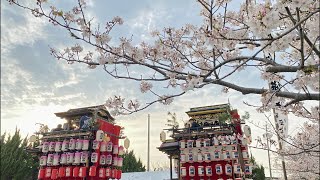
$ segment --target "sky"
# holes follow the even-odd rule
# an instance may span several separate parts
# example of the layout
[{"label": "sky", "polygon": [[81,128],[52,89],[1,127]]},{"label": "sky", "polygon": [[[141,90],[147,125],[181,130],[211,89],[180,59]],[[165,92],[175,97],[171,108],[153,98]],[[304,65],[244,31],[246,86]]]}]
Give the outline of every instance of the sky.
[{"label": "sky", "polygon": [[[75,44],[74,40],[70,39],[68,34],[62,28],[54,27],[44,19],[35,18],[32,14],[24,10],[11,6],[6,2],[2,2],[1,7],[1,133],[6,132],[12,133],[17,127],[24,136],[30,135],[38,129],[37,123],[44,123],[53,128],[64,120],[55,117],[54,113],[69,110],[67,109],[103,104],[109,96],[120,95],[127,98],[137,97],[144,102],[150,101],[150,96],[140,93],[139,83],[130,81],[116,80],[106,75],[101,67],[93,70],[79,64],[69,65],[62,61],[58,61],[51,56],[49,51],[50,47],[62,48]],[[265,116],[256,112],[255,108],[244,105],[244,101],[259,104],[259,96],[253,95],[244,96],[240,93],[233,91],[227,94],[221,94],[222,88],[217,86],[210,86],[196,91],[190,91],[183,96],[176,98],[174,102],[168,106],[157,104],[143,111],[126,116],[116,117],[116,122],[125,128],[125,134],[131,141],[130,149],[134,150],[137,156],[145,163],[147,158],[147,118],[149,113],[151,118],[151,167],[167,166],[169,161],[165,154],[160,152],[155,148],[160,146],[159,133],[166,127],[167,111],[175,112],[181,123],[189,119],[185,113],[192,107],[211,105],[230,102],[233,107],[239,110],[241,116],[246,111],[250,112],[251,118],[256,124],[263,125],[266,120]],[[156,1],[149,0],[133,1],[128,0],[112,1],[90,0],[88,4],[87,13],[89,17],[95,17],[93,21],[104,23],[116,16],[124,18],[124,25],[113,32],[115,36],[133,37],[136,42],[153,40],[149,32],[156,29],[160,30],[164,27],[180,27],[187,23],[200,24],[202,20],[199,15],[199,5],[191,0],[178,0],[172,1],[168,0]],[[263,85],[258,79],[256,73],[244,72],[232,80],[244,85]],[[268,176],[267,159],[267,151],[253,150],[253,154],[259,163],[263,164],[266,168],[266,173]],[[292,120],[289,125],[289,134],[294,133],[304,120],[295,120],[295,116],[289,116]],[[263,130],[251,125],[254,140],[257,136],[262,136]],[[60,7],[71,7],[76,1],[57,1]],[[33,1],[28,1],[29,5]]]}]

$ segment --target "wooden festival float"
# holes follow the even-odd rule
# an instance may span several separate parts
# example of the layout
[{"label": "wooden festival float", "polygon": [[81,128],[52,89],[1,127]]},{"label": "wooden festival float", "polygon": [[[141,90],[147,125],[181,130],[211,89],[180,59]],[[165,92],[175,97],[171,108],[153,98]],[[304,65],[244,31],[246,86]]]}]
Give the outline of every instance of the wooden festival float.
[{"label": "wooden festival float", "polygon": [[231,110],[230,104],[219,104],[219,105],[191,108],[190,111],[186,112],[190,118],[188,123],[186,123],[184,128],[174,129],[164,129],[169,131],[171,139],[166,140],[164,131],[160,134],[160,138],[163,143],[161,145],[158,149],[168,155],[170,159],[170,176],[172,180],[172,159],[174,159],[176,163],[175,165],[178,178],[182,180],[240,180],[245,178],[252,173],[252,166],[250,162],[247,145],[251,143],[251,132],[250,127],[244,124],[241,120],[237,110]]},{"label": "wooden festival float", "polygon": [[[122,132],[122,127],[114,124],[114,119],[109,113],[103,105],[99,106],[95,106],[75,109],[71,109],[65,112],[54,113],[57,116],[67,121],[62,127],[54,129],[50,132],[41,133],[38,137],[40,145],[37,149],[28,150],[38,154],[39,158],[39,170],[38,179],[45,180],[59,179],[60,180],[90,180],[121,179],[122,170],[121,169],[123,161],[124,147],[119,145],[119,139],[123,139]],[[125,142],[125,146],[129,146],[129,142],[126,138]]]}]

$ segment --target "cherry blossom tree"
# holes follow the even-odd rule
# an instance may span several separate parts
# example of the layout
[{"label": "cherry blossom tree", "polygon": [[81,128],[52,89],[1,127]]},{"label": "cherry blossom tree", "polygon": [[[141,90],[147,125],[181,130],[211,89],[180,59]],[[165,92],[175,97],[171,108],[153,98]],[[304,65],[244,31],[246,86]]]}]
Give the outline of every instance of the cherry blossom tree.
[{"label": "cherry blossom tree", "polygon": [[[222,86],[225,94],[231,89],[240,92],[244,95],[251,94],[258,94],[262,100],[258,108],[259,112],[268,111],[273,108],[279,108],[287,113],[292,112],[298,115],[319,121],[319,106],[304,108],[304,101],[320,101],[319,88],[319,17],[320,9],[318,0],[276,0],[254,1],[250,0],[242,1],[238,8],[227,6],[233,1],[229,0],[199,0],[194,3],[200,3],[200,16],[204,18],[202,24],[198,26],[189,24],[179,28],[168,27],[150,32],[154,39],[152,43],[143,42],[134,45],[132,37],[112,37],[110,34],[116,26],[120,26],[126,22],[119,16],[96,25],[86,14],[86,0],[78,0],[72,9],[59,9],[45,0],[37,0],[33,8],[17,0],[8,0],[9,3],[31,11],[35,17],[48,19],[53,25],[64,28],[71,37],[77,39],[78,43],[62,50],[51,48],[51,54],[58,60],[62,60],[70,64],[79,63],[86,65],[91,69],[102,68],[106,74],[115,78],[132,80],[140,83],[141,93],[151,93],[155,97],[153,101],[142,103],[135,99],[129,100],[116,95],[106,100],[106,105],[114,115],[130,113],[144,109],[157,102],[167,105],[171,103],[175,97],[183,95],[188,91],[198,89],[210,85]],[[265,82],[265,86],[247,87],[230,80],[244,70],[260,73],[256,80]],[[267,86],[271,82],[276,82],[280,84],[280,88],[273,91]],[[94,52],[84,50],[85,44],[95,48]],[[165,87],[160,90],[154,87],[159,83],[164,83]],[[111,39],[120,39],[118,44],[111,43]],[[139,68],[141,74],[133,73],[135,68]]]},{"label": "cherry blossom tree", "polygon": [[[286,146],[281,154],[286,154],[284,157],[287,166],[286,169],[288,173],[288,178],[294,180],[306,179],[311,180],[315,180],[319,178],[320,174],[319,166],[320,162],[320,152],[319,129],[319,124],[308,123],[304,123],[302,128],[299,131],[290,141],[293,144],[290,146]],[[280,167],[280,164],[276,164],[276,166]]]}]

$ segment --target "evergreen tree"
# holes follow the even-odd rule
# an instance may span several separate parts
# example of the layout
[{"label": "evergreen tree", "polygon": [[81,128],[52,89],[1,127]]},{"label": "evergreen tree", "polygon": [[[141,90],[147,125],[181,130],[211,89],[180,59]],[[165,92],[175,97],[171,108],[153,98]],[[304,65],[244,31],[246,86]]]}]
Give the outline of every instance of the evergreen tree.
[{"label": "evergreen tree", "polygon": [[37,173],[38,159],[37,157],[26,152],[25,149],[27,145],[27,137],[22,140],[19,130],[16,130],[13,136],[9,135],[6,139],[7,134],[5,133],[1,135],[0,145],[1,161],[0,159],[1,169],[1,180],[23,180],[21,179],[28,180],[37,179]]},{"label": "evergreen tree", "polygon": [[123,159],[123,165],[122,170],[124,173],[127,172],[141,172],[146,171],[146,169],[144,165],[142,163],[139,157],[138,161],[133,151],[132,149],[132,151],[128,152],[125,153]]},{"label": "evergreen tree", "polygon": [[255,159],[251,154],[250,162],[253,164],[252,175],[248,176],[254,180],[265,180],[265,178],[264,167],[262,165],[258,165],[255,160]]}]

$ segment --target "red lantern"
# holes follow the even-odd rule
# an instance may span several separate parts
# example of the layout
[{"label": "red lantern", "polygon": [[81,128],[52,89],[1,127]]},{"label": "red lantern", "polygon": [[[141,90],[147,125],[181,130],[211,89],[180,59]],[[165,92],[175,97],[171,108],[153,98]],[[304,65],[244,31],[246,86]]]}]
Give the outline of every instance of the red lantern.
[{"label": "red lantern", "polygon": [[58,176],[61,177],[65,177],[66,173],[66,168],[64,167],[59,167]]},{"label": "red lantern", "polygon": [[122,171],[121,170],[117,170],[116,177],[116,179],[121,179]]},{"label": "red lantern", "polygon": [[89,176],[96,176],[96,166],[91,166],[89,170]]},{"label": "red lantern", "polygon": [[111,172],[111,178],[114,178],[112,179],[116,178],[117,173],[117,169],[112,169]]},{"label": "red lantern", "polygon": [[87,171],[87,167],[81,167],[79,171],[79,177],[83,177],[81,178],[86,177],[87,173],[86,173]]},{"label": "red lantern", "polygon": [[52,169],[51,178],[52,179],[58,179],[58,169]]},{"label": "red lantern", "polygon": [[72,167],[66,167],[66,175],[64,176],[68,177],[72,177],[72,173],[73,171]]},{"label": "red lantern", "polygon": [[99,171],[99,178],[105,178],[106,176],[106,169],[104,168],[100,168]]},{"label": "red lantern", "polygon": [[105,172],[106,176],[107,177],[111,177],[111,169],[110,168],[106,168],[106,174]]},{"label": "red lantern", "polygon": [[79,172],[80,168],[79,167],[75,167],[74,169],[73,167],[73,177],[79,177]]},{"label": "red lantern", "polygon": [[38,173],[38,179],[43,179],[45,176],[45,169],[40,169]]},{"label": "red lantern", "polygon": [[45,171],[45,176],[46,178],[50,178],[51,177],[51,173],[52,169],[50,168],[46,168]]}]

